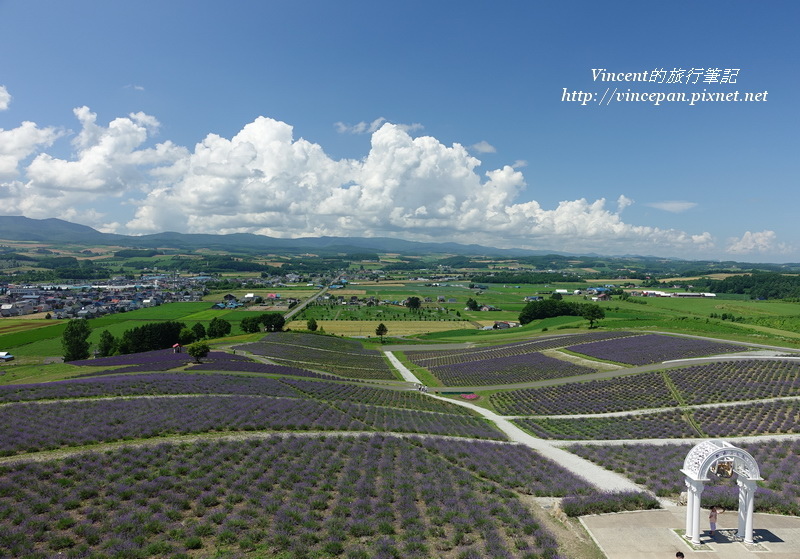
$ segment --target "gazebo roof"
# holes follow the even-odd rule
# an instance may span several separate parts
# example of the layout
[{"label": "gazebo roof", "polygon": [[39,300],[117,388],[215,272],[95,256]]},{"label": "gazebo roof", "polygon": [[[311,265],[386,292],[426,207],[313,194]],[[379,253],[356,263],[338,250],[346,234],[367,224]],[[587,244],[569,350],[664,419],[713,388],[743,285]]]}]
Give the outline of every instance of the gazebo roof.
[{"label": "gazebo roof", "polygon": [[760,470],[754,458],[746,451],[722,440],[708,440],[695,445],[686,456],[682,472],[692,480],[708,480],[708,472],[711,467],[720,462],[726,462],[731,463],[733,472],[742,477],[753,480],[760,480]]}]

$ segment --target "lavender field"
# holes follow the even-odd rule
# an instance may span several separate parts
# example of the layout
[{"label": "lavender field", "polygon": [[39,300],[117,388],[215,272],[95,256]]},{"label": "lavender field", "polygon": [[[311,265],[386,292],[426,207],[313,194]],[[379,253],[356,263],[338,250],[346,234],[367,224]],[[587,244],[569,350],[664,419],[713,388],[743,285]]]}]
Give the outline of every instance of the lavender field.
[{"label": "lavender field", "polygon": [[598,359],[631,365],[643,365],[671,360],[710,356],[720,354],[739,352],[743,350],[743,346],[714,341],[654,334],[646,334],[638,336],[577,344],[567,347],[568,350]]},{"label": "lavender field", "polygon": [[236,346],[236,350],[242,350],[268,358],[281,364],[331,373],[349,378],[362,379],[382,379],[391,380],[396,378],[392,368],[388,365],[380,352],[373,350],[366,350],[359,342],[330,336],[282,332],[269,334],[260,341]]},{"label": "lavender field", "polygon": [[16,403],[0,406],[0,456],[97,443],[195,433],[274,430],[279,431],[308,430],[389,431],[441,434],[478,438],[504,439],[503,435],[486,420],[472,415],[440,413],[359,404],[343,401],[334,405],[315,399],[279,398],[235,394],[224,396],[185,396]]},{"label": "lavender field", "polygon": [[501,345],[485,346],[463,350],[445,350],[405,351],[406,356],[415,364],[425,368],[442,367],[466,363],[502,359],[517,356],[535,354],[543,350],[560,348],[572,345],[585,343],[593,341],[617,339],[637,335],[631,332],[619,331],[595,332],[544,337],[531,340]]},{"label": "lavender field", "polygon": [[535,415],[584,414],[601,413],[677,406],[678,402],[668,387],[660,373],[643,373],[630,376],[537,388],[521,389],[495,393],[491,395],[490,401],[500,413],[507,415]]},{"label": "lavender field", "polygon": [[[62,555],[91,557],[202,556],[237,554],[278,557],[496,557],[501,558],[558,557],[556,540],[543,528],[503,482],[482,477],[444,457],[451,451],[382,435],[314,438],[293,437],[243,441],[130,447],[106,453],[88,453],[54,462],[30,462],[0,467],[0,555],[46,557]],[[502,456],[510,445],[496,445],[492,453]]]},{"label": "lavender field", "polygon": [[[116,367],[113,369],[103,370],[82,374],[78,376],[100,376],[112,374],[135,373],[142,373],[158,371],[165,371],[184,367],[188,364],[194,363],[194,359],[186,353],[176,353],[171,349],[153,351],[70,362],[71,365],[86,366]],[[236,366],[244,366],[252,361],[243,356],[220,351],[211,351],[203,360],[206,364],[215,363],[218,370],[236,370]]]},{"label": "lavender field", "polygon": [[547,387],[512,390],[492,394],[490,400],[499,412],[508,415],[548,415],[601,413],[642,409],[730,402],[796,396],[800,395],[800,362],[783,359],[744,359],[717,362],[649,373],[622,376],[615,378]]},{"label": "lavender field", "polygon": [[494,358],[486,360],[472,361],[441,366],[430,367],[429,371],[446,386],[482,386],[520,383],[587,374],[596,370],[543,355],[539,353],[528,353]]},{"label": "lavender field", "polygon": [[414,390],[397,390],[352,384],[307,381],[298,379],[285,379],[282,383],[307,396],[327,401],[345,401],[351,403],[358,403],[423,411],[442,412],[449,414],[474,416],[473,412],[461,406],[427,397]]},{"label": "lavender field", "polygon": [[695,410],[694,415],[706,436],[713,437],[741,436],[767,434],[781,434],[800,433],[800,400],[781,400],[731,406],[704,408]]},{"label": "lavender field", "polygon": [[0,402],[8,402],[80,398],[158,395],[239,394],[244,395],[268,395],[278,397],[304,397],[300,393],[279,380],[271,378],[228,374],[190,374],[174,373],[158,373],[74,379],[47,383],[0,386]]},{"label": "lavender field", "polygon": [[800,395],[800,362],[793,360],[771,359],[742,359],[704,364],[670,371],[669,376],[682,395],[687,404],[698,404],[781,397]]},{"label": "lavender field", "polygon": [[544,459],[526,446],[474,441],[464,441],[452,439],[420,438],[415,441],[431,451],[439,454],[450,462],[475,473],[479,476],[496,482],[524,493],[539,496],[557,496],[590,494],[595,492],[594,487],[554,462]]},{"label": "lavender field", "polygon": [[514,420],[517,425],[541,438],[563,440],[611,440],[656,438],[688,438],[700,436],[679,411],[669,411],[667,412],[629,415],[612,417],[571,418],[525,418]]},{"label": "lavender field", "polygon": [[[568,450],[616,472],[625,474],[635,482],[645,486],[659,496],[676,496],[685,491],[684,476],[679,471],[692,444],[680,445],[653,445],[629,444],[618,446],[572,445]],[[756,459],[764,479],[756,493],[755,504],[757,511],[796,515],[800,515],[800,440],[768,440],[756,443],[740,443],[736,445],[747,451]],[[704,504],[716,503],[729,510],[737,508],[738,490],[735,485],[735,480],[718,478],[712,474],[712,482],[708,483],[703,495]]]}]

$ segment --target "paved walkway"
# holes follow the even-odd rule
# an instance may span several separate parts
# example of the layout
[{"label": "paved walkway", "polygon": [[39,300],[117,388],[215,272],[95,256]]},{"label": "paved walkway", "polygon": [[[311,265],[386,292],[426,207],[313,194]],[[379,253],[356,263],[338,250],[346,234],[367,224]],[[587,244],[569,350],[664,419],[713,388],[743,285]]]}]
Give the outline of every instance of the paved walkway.
[{"label": "paved walkway", "polygon": [[719,531],[713,539],[706,529],[701,536],[702,545],[695,548],[674,531],[685,528],[686,507],[667,506],[664,510],[630,512],[580,517],[581,521],[608,559],[674,559],[676,551],[682,551],[686,558],[721,559],[784,559],[800,557],[800,518],[758,513],[754,514],[754,538],[756,545],[747,545],[735,539],[737,516],[735,511],[719,516]]}]

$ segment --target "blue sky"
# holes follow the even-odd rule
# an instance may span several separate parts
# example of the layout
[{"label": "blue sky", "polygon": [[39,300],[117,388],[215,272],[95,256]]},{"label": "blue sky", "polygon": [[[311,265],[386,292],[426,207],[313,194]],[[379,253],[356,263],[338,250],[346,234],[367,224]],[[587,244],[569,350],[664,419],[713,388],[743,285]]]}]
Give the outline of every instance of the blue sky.
[{"label": "blue sky", "polygon": [[[798,185],[798,3],[793,1],[623,2],[365,2],[358,1],[238,2],[0,2],[0,213],[38,218],[58,217],[111,232],[139,234],[169,230],[218,233],[251,232],[283,237],[328,235],[396,237],[582,253],[633,254],[759,262],[800,262],[800,237],[794,200]],[[597,104],[605,89],[638,93],[753,93],[767,98],[758,102],[639,102],[619,100]],[[593,79],[593,68],[622,73],[700,69],[697,83],[603,82]],[[735,83],[707,82],[715,70],[738,69]],[[591,103],[564,101],[564,89],[597,94]]]}]

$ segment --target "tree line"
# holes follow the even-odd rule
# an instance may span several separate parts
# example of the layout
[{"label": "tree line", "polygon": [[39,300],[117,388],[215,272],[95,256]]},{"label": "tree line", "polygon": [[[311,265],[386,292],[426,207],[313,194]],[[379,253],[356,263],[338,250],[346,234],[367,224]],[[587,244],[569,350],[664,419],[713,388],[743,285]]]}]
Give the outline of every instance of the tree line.
[{"label": "tree line", "polygon": [[538,301],[533,301],[528,303],[523,309],[519,316],[520,323],[524,325],[536,320],[547,318],[562,316],[579,316],[589,321],[591,329],[594,325],[595,321],[605,318],[605,312],[599,305],[591,303],[570,302],[555,298]]},{"label": "tree line", "polygon": [[[127,330],[118,338],[106,329],[101,333],[97,349],[97,357],[104,357],[119,354],[128,354],[167,349],[177,344],[188,346],[206,339],[221,338],[231,333],[232,327],[231,322],[216,316],[210,322],[207,328],[199,322],[189,327],[182,321],[162,321],[149,323]],[[69,321],[62,336],[62,344],[65,362],[90,358],[90,344],[88,340],[92,330],[87,319],[74,319]],[[263,329],[270,332],[281,331],[285,323],[283,315],[279,313],[263,313],[257,316],[245,317],[240,323],[242,330],[246,333],[257,333]]]}]

